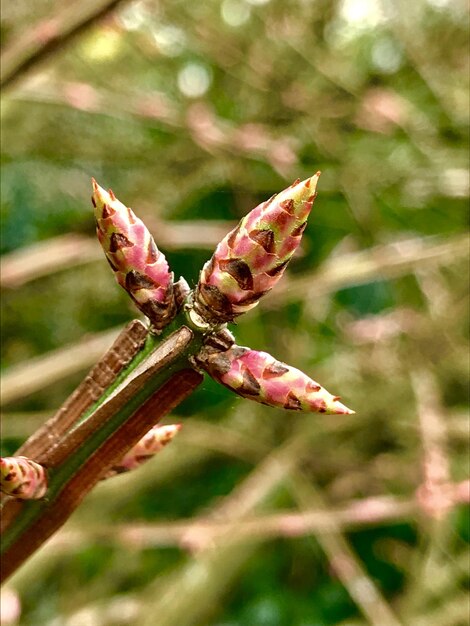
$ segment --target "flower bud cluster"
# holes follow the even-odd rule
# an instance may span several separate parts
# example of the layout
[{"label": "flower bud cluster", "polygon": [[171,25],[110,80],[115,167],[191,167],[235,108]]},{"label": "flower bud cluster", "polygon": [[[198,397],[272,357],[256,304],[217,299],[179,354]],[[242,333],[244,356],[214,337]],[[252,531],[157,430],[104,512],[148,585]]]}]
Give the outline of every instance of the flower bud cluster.
[{"label": "flower bud cluster", "polygon": [[[291,186],[255,208],[219,243],[212,257],[203,267],[195,292],[188,295],[188,286],[183,282],[177,299],[179,307],[186,297],[187,319],[192,327],[206,334],[205,346],[194,361],[216,380],[241,396],[267,405],[290,410],[336,414],[349,414],[354,413],[320,385],[298,369],[280,362],[266,352],[260,352],[236,345],[233,340],[222,335],[224,325],[257,305],[260,298],[275,286],[300,243],[316,194],[319,172],[304,181],[295,181]],[[110,192],[106,192],[93,181],[93,199],[98,227],[98,236],[119,283],[126,289],[142,311],[147,314],[156,328],[162,328],[175,315],[175,301],[172,276],[165,258],[158,250],[150,234],[141,221]],[[121,470],[113,468],[114,473],[122,471],[136,462],[136,454],[121,464]],[[146,457],[145,444],[139,456]]]}]

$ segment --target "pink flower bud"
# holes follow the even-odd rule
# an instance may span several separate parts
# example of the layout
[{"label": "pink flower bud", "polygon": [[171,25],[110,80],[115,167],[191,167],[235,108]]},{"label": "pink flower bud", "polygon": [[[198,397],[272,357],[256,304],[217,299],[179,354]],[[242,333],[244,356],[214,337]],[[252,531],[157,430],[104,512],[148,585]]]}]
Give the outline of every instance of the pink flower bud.
[{"label": "pink flower bud", "polygon": [[115,197],[112,191],[106,192],[92,178],[93,190],[92,202],[94,206],[97,226],[97,234],[108,261],[115,274],[117,281],[130,295],[139,309],[148,317],[156,329],[161,329],[170,322],[176,312],[173,290],[173,277],[165,257],[158,249],[150,233],[142,221],[128,208]]},{"label": "pink flower bud", "polygon": [[235,345],[224,352],[202,351],[196,360],[214,379],[233,391],[242,396],[270,406],[292,410],[333,414],[351,414],[355,413],[340,402],[338,397],[332,395],[316,382],[299,370],[274,359],[270,354]]},{"label": "pink flower bud", "polygon": [[230,321],[257,305],[261,296],[271,290],[282,276],[287,264],[298,247],[314,200],[319,173],[302,182],[297,181],[285,190],[258,206],[242,219],[238,226],[227,235],[218,245],[212,258],[204,265],[194,299],[194,308],[197,314],[210,323],[215,324]]},{"label": "pink flower bud", "polygon": [[121,461],[110,469],[103,478],[106,479],[116,475],[122,473],[135,469],[151,458],[165,447],[169,443],[170,443],[183,426],[180,424],[173,424],[171,425],[156,425],[141,438],[124,456]]}]

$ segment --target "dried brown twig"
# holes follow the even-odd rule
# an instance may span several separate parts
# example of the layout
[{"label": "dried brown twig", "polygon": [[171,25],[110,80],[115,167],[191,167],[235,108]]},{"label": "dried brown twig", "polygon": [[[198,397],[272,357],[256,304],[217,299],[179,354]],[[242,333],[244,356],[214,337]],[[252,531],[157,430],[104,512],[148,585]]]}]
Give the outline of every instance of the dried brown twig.
[{"label": "dried brown twig", "polygon": [[[344,534],[340,524],[335,516],[331,516],[328,527],[317,531],[316,537],[328,560],[333,571],[347,590],[349,594],[369,623],[375,626],[400,626],[401,622],[376,585],[357,556]],[[304,475],[300,470],[294,470],[290,478],[290,488],[302,511],[312,507],[321,512],[325,510],[325,504],[320,492]]]},{"label": "dried brown twig", "polygon": [[[342,531],[351,531],[371,525],[380,525],[407,519],[420,514],[421,506],[417,499],[402,498],[391,496],[383,496],[355,500],[335,509],[305,509],[300,512],[282,511],[271,514],[262,514],[240,520],[212,518],[204,517],[197,519],[155,523],[132,523],[108,526],[88,526],[86,530],[70,528],[57,535],[49,544],[54,551],[65,552],[83,547],[84,543],[107,542],[142,549],[160,546],[186,546],[188,537],[194,533],[200,539],[205,536],[208,545],[225,536],[236,542],[256,542],[281,537],[295,537],[328,532],[334,527]],[[469,484],[467,480],[452,486],[452,506],[470,502]]]},{"label": "dried brown twig", "polygon": [[116,9],[118,5],[123,3],[123,0],[83,0],[79,3],[68,4],[55,12],[53,17],[46,18],[30,29],[22,32],[19,36],[6,46],[0,58],[0,85],[4,87],[9,86],[17,80],[28,70],[65,45],[73,38],[97,21]]},{"label": "dried brown twig", "polygon": [[[19,249],[2,257],[0,267],[0,286],[4,288],[16,288],[35,280],[66,269],[102,260],[102,252],[97,246],[94,238],[76,234],[68,234],[46,240],[24,248]],[[216,221],[194,220],[190,222],[165,222],[151,218],[147,220],[152,229],[159,234],[159,243],[162,248],[171,249],[191,248],[212,249],[223,236],[227,232],[232,229],[235,224],[224,220]]]},{"label": "dried brown twig", "polygon": [[297,278],[284,281],[277,289],[266,297],[263,306],[274,308],[287,301],[303,300],[306,294],[311,293],[317,296],[350,286],[382,279],[393,279],[414,271],[418,267],[436,264],[443,264],[468,257],[469,251],[469,239],[467,235],[459,235],[445,241],[434,237],[409,239],[382,245],[366,250],[342,255],[328,260],[316,271]]},{"label": "dried brown twig", "polygon": [[115,328],[83,338],[78,342],[58,349],[11,367],[2,377],[2,392],[0,400],[0,405],[3,406],[37,391],[58,380],[62,380],[68,376],[77,372],[85,370],[100,358],[117,337],[121,329]]}]

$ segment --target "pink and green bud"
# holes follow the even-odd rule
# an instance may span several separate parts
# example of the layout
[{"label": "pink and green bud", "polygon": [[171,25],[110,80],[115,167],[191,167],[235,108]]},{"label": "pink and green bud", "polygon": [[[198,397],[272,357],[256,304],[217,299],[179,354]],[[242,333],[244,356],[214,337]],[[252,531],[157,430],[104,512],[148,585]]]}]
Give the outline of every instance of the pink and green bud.
[{"label": "pink and green bud", "polygon": [[182,426],[181,424],[174,424],[170,425],[156,425],[141,438],[124,456],[119,463],[114,466],[104,475],[103,479],[110,478],[118,474],[130,471],[137,468],[163,449],[168,444],[169,444],[180,430]]},{"label": "pink and green bud", "polygon": [[24,456],[6,457],[0,459],[0,490],[7,495],[23,500],[38,499],[42,498],[45,494],[47,490],[47,478],[46,469],[41,465]]},{"label": "pink and green bud", "polygon": [[92,200],[95,210],[98,237],[109,263],[115,274],[117,281],[130,295],[137,306],[150,320],[155,328],[159,330],[169,323],[175,314],[176,308],[173,290],[173,275],[170,271],[166,258],[158,249],[150,233],[142,221],[134,214],[132,210],[117,200],[112,191],[107,192],[92,179],[93,191]]},{"label": "pink and green bud", "polygon": [[212,258],[204,265],[194,299],[194,308],[196,313],[209,323],[215,324],[227,322],[256,306],[260,298],[274,287],[282,276],[287,264],[298,247],[316,194],[316,187],[320,172],[302,182],[297,181],[285,190],[253,209],[218,245]]},{"label": "pink and green bud", "polygon": [[306,412],[315,412],[331,414],[353,414],[354,412],[341,403],[338,396],[333,396],[316,382],[299,370],[275,359],[270,354],[235,345],[223,353],[204,349],[197,358],[197,363],[207,371],[214,379],[241,396],[273,407]]}]

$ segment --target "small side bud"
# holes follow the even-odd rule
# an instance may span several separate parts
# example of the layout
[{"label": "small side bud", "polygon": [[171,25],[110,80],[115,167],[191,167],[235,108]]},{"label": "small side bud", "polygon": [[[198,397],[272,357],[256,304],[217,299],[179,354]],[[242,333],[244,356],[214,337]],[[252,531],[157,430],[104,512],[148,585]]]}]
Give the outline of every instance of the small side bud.
[{"label": "small side bud", "polygon": [[170,443],[183,426],[180,424],[173,424],[171,425],[156,425],[141,438],[124,456],[119,463],[114,466],[103,476],[103,480],[110,478],[118,474],[130,471],[137,468],[163,449],[166,445]]},{"label": "small side bud", "polygon": [[214,379],[241,396],[273,407],[306,412],[315,412],[331,414],[353,414],[354,412],[340,402],[339,397],[331,395],[328,391],[301,371],[277,360],[269,354],[234,345],[228,351],[215,353],[203,350],[197,358],[197,362]]},{"label": "small side bud", "polygon": [[127,207],[118,200],[111,191],[107,192],[92,179],[93,191],[92,201],[94,205],[97,228],[97,235],[109,263],[115,274],[117,282],[127,291],[137,306],[150,320],[156,329],[160,330],[170,322],[176,313],[176,307],[173,290],[173,275],[170,271],[166,258],[158,249],[153,238],[143,222]]},{"label": "small side bud", "polygon": [[0,490],[4,493],[17,499],[28,500],[39,499],[43,497],[47,490],[47,476],[46,469],[41,465],[24,456],[13,457],[5,457],[0,459]]}]

